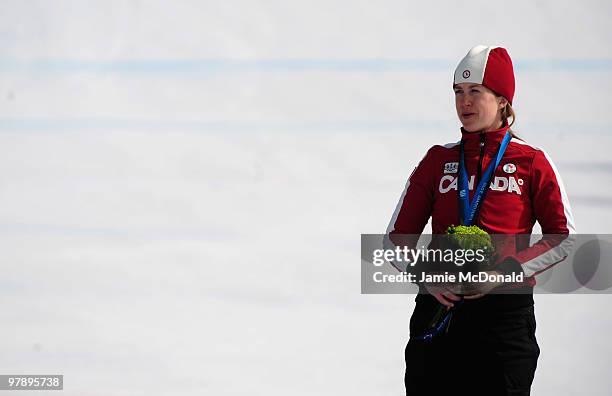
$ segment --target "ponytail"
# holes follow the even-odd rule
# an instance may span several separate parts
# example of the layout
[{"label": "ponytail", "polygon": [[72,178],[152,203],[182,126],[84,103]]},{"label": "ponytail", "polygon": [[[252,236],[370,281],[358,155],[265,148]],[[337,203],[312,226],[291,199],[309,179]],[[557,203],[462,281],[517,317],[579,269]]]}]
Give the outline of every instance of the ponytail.
[{"label": "ponytail", "polygon": [[[501,110],[502,124],[503,125],[508,125],[508,130],[514,139],[515,138],[522,140],[510,127],[515,123],[516,119],[516,114],[512,106],[509,102],[507,102],[505,107]],[[508,120],[511,118],[511,121]]]}]

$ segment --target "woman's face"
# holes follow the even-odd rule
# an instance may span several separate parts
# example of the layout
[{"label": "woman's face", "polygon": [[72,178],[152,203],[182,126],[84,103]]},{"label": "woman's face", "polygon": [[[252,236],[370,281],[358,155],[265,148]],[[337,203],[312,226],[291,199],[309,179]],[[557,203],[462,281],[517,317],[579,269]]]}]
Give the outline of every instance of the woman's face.
[{"label": "woman's face", "polygon": [[491,90],[481,84],[467,83],[461,83],[454,86],[456,109],[459,119],[466,131],[471,132],[496,129],[501,127],[501,114],[500,110],[504,108],[507,102],[505,98],[496,96]]}]

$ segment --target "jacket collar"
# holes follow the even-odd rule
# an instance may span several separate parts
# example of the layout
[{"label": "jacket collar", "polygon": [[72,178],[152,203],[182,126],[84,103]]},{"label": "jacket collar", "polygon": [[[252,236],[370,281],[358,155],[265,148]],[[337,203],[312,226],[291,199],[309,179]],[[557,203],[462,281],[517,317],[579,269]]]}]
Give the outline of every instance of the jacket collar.
[{"label": "jacket collar", "polygon": [[474,132],[470,132],[466,131],[462,126],[461,129],[461,134],[466,148],[470,148],[475,146],[479,146],[480,142],[485,142],[487,146],[494,142],[502,143],[501,142],[506,134],[506,132],[509,128],[506,122],[501,128],[493,130],[485,131],[485,130]]}]

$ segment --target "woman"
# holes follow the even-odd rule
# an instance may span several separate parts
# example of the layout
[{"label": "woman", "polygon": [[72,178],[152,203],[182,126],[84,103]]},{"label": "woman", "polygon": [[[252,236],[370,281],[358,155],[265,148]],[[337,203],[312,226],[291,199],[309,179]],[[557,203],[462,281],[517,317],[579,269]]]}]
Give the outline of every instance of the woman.
[{"label": "woman", "polygon": [[[389,227],[388,234],[420,234],[431,216],[433,234],[444,234],[449,226],[461,224],[478,226],[490,234],[530,234],[536,221],[541,225],[542,233],[566,235],[575,231],[569,203],[559,174],[545,152],[518,139],[510,129],[515,120],[512,104],[515,86],[512,62],[505,48],[480,45],[471,49],[455,69],[453,84],[457,115],[462,125],[460,142],[431,147],[409,178],[407,185]],[[522,274],[524,281],[518,284],[506,285],[483,283],[471,295],[459,296],[444,287],[420,284],[415,309],[410,321],[410,338],[405,353],[406,364],[405,383],[407,395],[467,394],[472,395],[529,395],[540,351],[535,336],[535,320],[533,306],[534,275],[564,259],[556,249],[561,241],[545,237],[533,246],[517,241],[500,249],[493,273]],[[420,335],[427,331],[440,304],[453,313],[451,321],[428,343]]]}]

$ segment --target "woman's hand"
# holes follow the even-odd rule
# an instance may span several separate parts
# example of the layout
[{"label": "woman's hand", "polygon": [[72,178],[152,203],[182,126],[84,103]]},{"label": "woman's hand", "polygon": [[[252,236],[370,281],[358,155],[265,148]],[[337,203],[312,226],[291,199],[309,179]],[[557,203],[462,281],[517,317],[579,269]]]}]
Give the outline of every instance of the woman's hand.
[{"label": "woman's hand", "polygon": [[[499,286],[503,284],[503,282],[483,282],[479,283],[472,284],[474,285],[473,294],[466,295],[463,297],[467,300],[477,299],[482,297],[489,293],[493,290]],[[500,273],[496,271],[484,271],[490,275],[500,275]]]},{"label": "woman's hand", "polygon": [[436,299],[441,304],[447,307],[447,310],[454,306],[454,302],[458,301],[462,298],[452,292],[447,288],[441,285],[435,284],[424,284],[425,287],[431,295],[433,295]]}]

